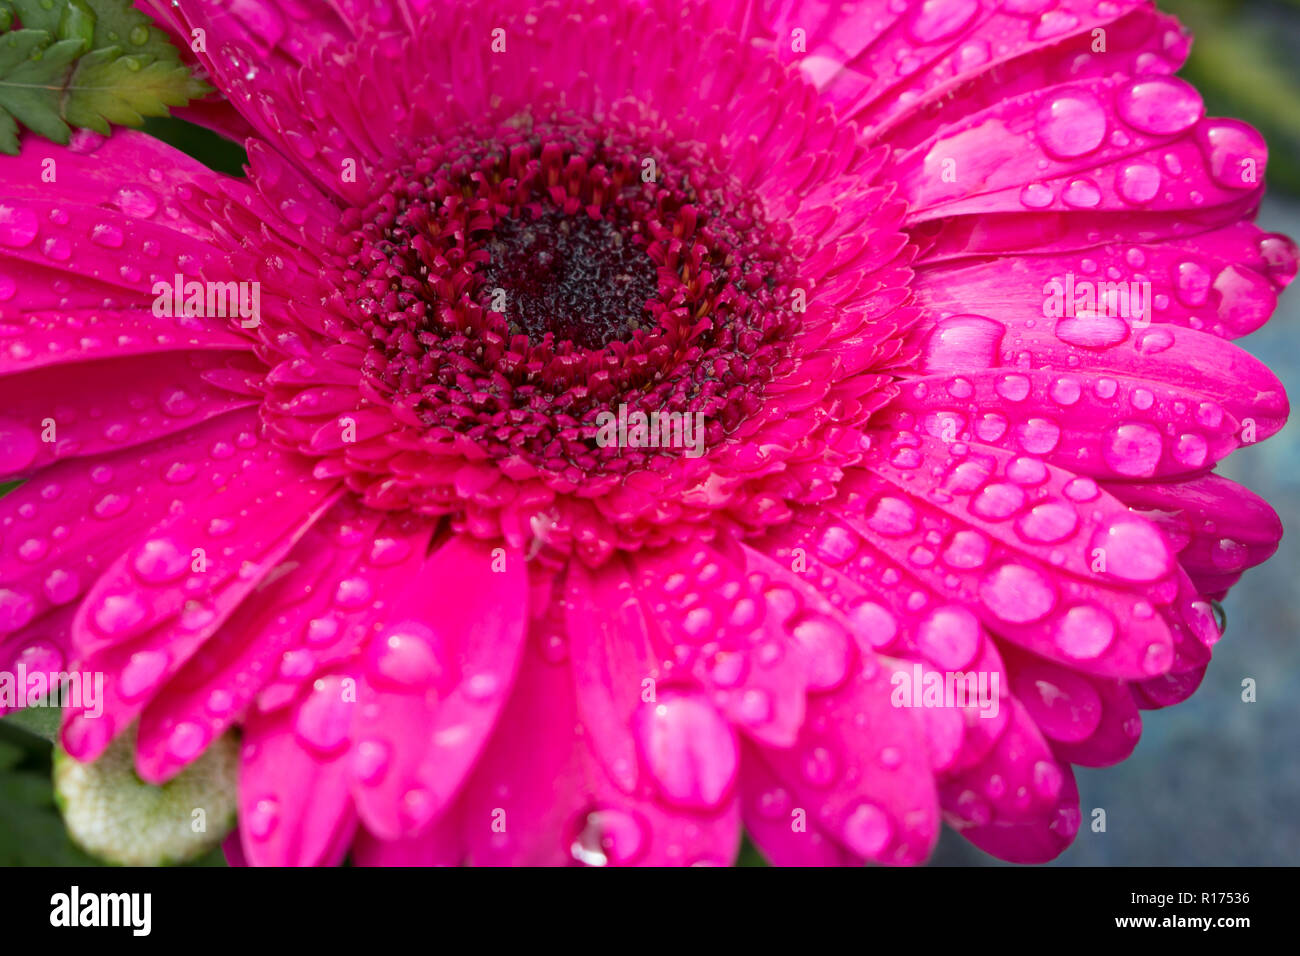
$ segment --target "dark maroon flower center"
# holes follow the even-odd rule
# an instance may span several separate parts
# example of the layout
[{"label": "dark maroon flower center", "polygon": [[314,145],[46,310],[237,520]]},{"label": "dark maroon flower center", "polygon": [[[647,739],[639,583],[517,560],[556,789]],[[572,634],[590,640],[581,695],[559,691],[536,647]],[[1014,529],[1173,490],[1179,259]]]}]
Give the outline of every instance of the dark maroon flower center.
[{"label": "dark maroon flower center", "polygon": [[483,272],[487,308],[505,312],[512,332],[520,332],[539,342],[549,333],[558,341],[569,341],[584,349],[598,349],[615,340],[627,341],[635,330],[653,325],[653,317],[645,305],[658,294],[658,268],[645,252],[645,236],[624,233],[627,224],[595,219],[583,212],[571,216],[551,208],[534,217],[500,219],[486,243],[490,258]]},{"label": "dark maroon flower center", "polygon": [[[370,343],[360,370],[366,404],[388,405],[406,432],[385,442],[446,461],[461,454],[501,462],[511,475],[542,474],[569,489],[663,464],[685,449],[606,440],[599,423],[615,414],[657,413],[701,423],[705,450],[719,446],[761,407],[767,384],[792,361],[791,342],[800,325],[794,297],[798,264],[789,253],[789,227],[769,220],[763,202],[727,172],[725,158],[686,138],[667,137],[658,121],[633,113],[602,124],[556,112],[544,120],[525,114],[480,123],[457,137],[420,146],[368,206],[344,213],[349,236],[339,250],[337,285],[357,324],[346,340]],[[416,474],[389,480],[395,501],[402,486],[426,481]]]}]

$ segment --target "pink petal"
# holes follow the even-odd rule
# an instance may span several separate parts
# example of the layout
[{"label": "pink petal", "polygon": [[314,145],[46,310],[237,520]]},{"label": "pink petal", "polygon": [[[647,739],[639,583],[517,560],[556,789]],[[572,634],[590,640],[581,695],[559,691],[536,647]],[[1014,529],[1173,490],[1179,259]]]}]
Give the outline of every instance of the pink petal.
[{"label": "pink petal", "polygon": [[470,861],[476,865],[556,865],[582,863],[598,865],[638,865],[729,864],[735,859],[740,837],[739,804],[734,798],[709,814],[669,809],[650,797],[628,797],[612,783],[576,728],[578,719],[568,663],[546,661],[531,640],[515,691],[461,801],[464,831],[470,845]]},{"label": "pink petal", "polygon": [[527,578],[522,554],[489,547],[457,534],[429,557],[418,574],[419,585],[404,595],[385,629],[370,645],[360,697],[367,702],[357,722],[354,785],[359,811],[369,831],[387,840],[417,834],[449,806],[489,735],[513,686],[527,622]]},{"label": "pink petal", "polygon": [[809,697],[809,716],[793,749],[762,748],[760,756],[793,793],[796,805],[807,810],[807,817],[855,854],[881,863],[912,864],[925,860],[938,836],[938,803],[916,714],[891,706],[890,670],[873,656],[865,658],[861,669],[837,692]]},{"label": "pink petal", "polygon": [[[340,748],[346,742],[347,728],[356,705],[355,679],[346,678],[351,690],[350,703],[344,678],[335,677],[318,680],[317,689],[303,701],[296,713],[252,714],[244,724],[239,791],[242,847],[249,863],[256,866],[297,866],[338,865],[357,825],[349,787],[349,768]],[[325,745],[339,737],[339,743],[327,750]]]},{"label": "pink petal", "polygon": [[252,368],[252,359],[216,350],[131,356],[87,364],[57,365],[0,377],[0,395],[6,403],[0,430],[6,440],[0,458],[0,476],[27,476],[59,460],[108,454],[179,433],[201,423],[254,403],[250,399],[207,384],[202,377],[211,370]]},{"label": "pink petal", "polygon": [[741,781],[741,805],[746,832],[772,864],[778,866],[839,866],[860,865],[862,861],[824,831],[815,820],[808,818],[806,808],[796,807],[794,796],[771,771],[753,745],[745,745]]}]

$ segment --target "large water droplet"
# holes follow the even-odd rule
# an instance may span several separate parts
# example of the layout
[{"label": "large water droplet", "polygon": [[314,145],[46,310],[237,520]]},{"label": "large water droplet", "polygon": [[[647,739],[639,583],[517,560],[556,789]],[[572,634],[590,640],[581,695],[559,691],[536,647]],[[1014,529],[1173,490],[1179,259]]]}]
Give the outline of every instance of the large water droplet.
[{"label": "large water droplet", "polygon": [[21,248],[30,244],[36,236],[39,228],[37,215],[29,209],[7,203],[0,203],[0,245],[15,248]]},{"label": "large water droplet", "polygon": [[167,670],[168,658],[165,652],[145,650],[132,655],[120,674],[118,691],[125,700],[134,700],[151,692],[159,685]]},{"label": "large water droplet", "polygon": [[1148,477],[1154,474],[1161,458],[1163,447],[1162,435],[1155,427],[1144,423],[1124,423],[1111,427],[1103,438],[1102,455],[1107,464],[1115,473],[1128,477]]},{"label": "large water droplet", "polygon": [[915,530],[917,519],[916,510],[906,499],[885,494],[877,499],[867,519],[867,524],[880,534],[893,537],[907,534]]},{"label": "large water droplet", "polygon": [[998,482],[986,486],[972,499],[969,506],[972,513],[988,520],[1002,520],[1008,518],[1022,507],[1025,501],[1025,492],[1015,484]]},{"label": "large water droplet", "polygon": [[442,659],[447,653],[433,630],[420,622],[408,621],[392,627],[386,637],[372,645],[371,672],[376,680],[411,689],[428,687],[445,679],[446,671]]},{"label": "large water droplet", "polygon": [[114,195],[113,201],[125,214],[138,218],[146,218],[151,216],[156,212],[158,204],[157,196],[147,187],[136,185],[126,185],[119,188]]},{"label": "large water droplet", "polygon": [[805,652],[809,668],[808,689],[814,691],[829,691],[839,686],[848,675],[852,646],[848,636],[840,626],[828,618],[811,615],[792,627],[791,634]]},{"label": "large water droplet", "polygon": [[1125,580],[1137,582],[1151,582],[1162,578],[1172,570],[1172,555],[1162,536],[1151,523],[1137,518],[1120,518],[1094,535],[1091,547],[1104,549],[1107,573]]},{"label": "large water droplet", "polygon": [[575,861],[589,866],[626,865],[636,861],[647,845],[647,830],[638,817],[626,811],[617,809],[597,809],[580,814],[573,829],[575,833],[570,842],[570,854]]},{"label": "large water droplet", "polygon": [[1078,518],[1074,509],[1060,502],[1047,501],[1035,505],[1016,522],[1017,531],[1027,540],[1043,543],[1054,543],[1065,539],[1073,533],[1078,523]]},{"label": "large water droplet", "polygon": [[960,31],[974,17],[980,6],[975,0],[925,0],[916,9],[909,30],[913,39],[922,44],[934,43],[951,37]]},{"label": "large water droplet", "polygon": [[1163,136],[1179,133],[1196,123],[1203,113],[1203,104],[1199,95],[1191,85],[1176,77],[1162,76],[1139,79],[1118,93],[1116,99],[1116,108],[1121,118],[1132,127],[1146,133]]},{"label": "large water droplet", "polygon": [[1057,647],[1069,657],[1079,660],[1093,660],[1109,649],[1116,632],[1114,620],[1104,610],[1088,605],[1081,605],[1072,608],[1062,615],[1056,627],[1054,639]]},{"label": "large water droplet", "polygon": [[968,666],[974,658],[981,644],[981,636],[979,622],[969,610],[956,606],[945,606],[933,610],[918,624],[916,638],[918,647],[926,657],[940,668],[950,671],[960,670]]},{"label": "large water droplet", "polygon": [[868,802],[861,802],[844,821],[843,834],[846,842],[853,851],[863,857],[875,860],[879,859],[893,840],[894,827],[887,813],[876,805]]},{"label": "large water droplet", "polygon": [[1157,196],[1161,185],[1162,175],[1158,167],[1149,162],[1139,161],[1124,165],[1116,175],[1116,190],[1125,201],[1135,205],[1148,203]]},{"label": "large water droplet", "polygon": [[1044,618],[1056,604],[1056,594],[1048,580],[1037,570],[1023,565],[1005,564],[988,573],[980,583],[979,592],[982,601],[1000,620],[1020,624],[1028,623]]},{"label": "large water droplet", "polygon": [[294,721],[294,729],[297,736],[303,743],[321,754],[330,754],[340,749],[348,741],[354,703],[345,696],[344,678],[334,675],[316,680],[312,691],[299,705]]},{"label": "large water droplet", "polygon": [[142,581],[151,584],[158,584],[174,580],[184,574],[191,564],[189,554],[185,551],[173,540],[165,538],[147,540],[137,547],[132,563],[133,570]]},{"label": "large water droplet", "polygon": [[700,696],[669,689],[660,693],[656,703],[643,705],[637,712],[634,729],[641,755],[663,798],[674,805],[703,809],[716,807],[731,790],[738,766],[738,750],[734,731],[711,704]]},{"label": "large water droplet", "polygon": [[92,620],[96,628],[107,637],[114,637],[124,635],[137,626],[145,619],[148,610],[140,596],[133,592],[106,595],[92,616]]},{"label": "large water droplet", "polygon": [[1085,90],[1076,90],[1058,95],[1040,107],[1037,118],[1039,136],[1045,149],[1054,156],[1061,158],[1071,158],[1084,155],[1098,148],[1105,137],[1107,123],[1105,110],[1093,94]]},{"label": "large water droplet", "polygon": [[1229,189],[1248,190],[1258,188],[1263,181],[1267,157],[1267,147],[1261,135],[1249,125],[1236,120],[1220,119],[1204,125],[1197,133],[1198,143],[1209,164],[1211,177],[1219,185]]},{"label": "large water droplet", "polygon": [[31,596],[23,591],[3,586],[0,590],[0,634],[7,634],[18,630],[31,621],[35,611],[35,604]]}]

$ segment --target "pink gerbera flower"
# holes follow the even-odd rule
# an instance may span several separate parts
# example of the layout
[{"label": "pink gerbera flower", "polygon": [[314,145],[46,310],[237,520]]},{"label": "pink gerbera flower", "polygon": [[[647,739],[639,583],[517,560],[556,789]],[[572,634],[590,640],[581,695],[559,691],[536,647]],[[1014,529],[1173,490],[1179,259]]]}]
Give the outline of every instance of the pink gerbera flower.
[{"label": "pink gerbera flower", "polygon": [[[0,161],[1,470],[29,480],[0,501],[0,667],[77,668],[106,674],[104,713],[67,712],[62,745],[81,762],[134,735],[137,773],[163,783],[239,728],[239,845],[253,864],[380,863],[730,863],[743,828],[774,863],[920,863],[932,850],[942,818],[981,848],[1011,861],[1046,861],[1069,844],[1081,820],[1071,767],[1118,763],[1135,747],[1142,709],[1171,705],[1195,690],[1219,633],[1211,602],[1276,548],[1281,526],[1266,503],[1212,472],[1220,458],[1279,429],[1288,405],[1277,379],[1230,340],[1260,327],[1296,270],[1295,246],[1250,224],[1262,192],[1266,147],[1247,125],[1205,117],[1196,91],[1174,76],[1189,47],[1176,22],[1140,0],[633,3],[604,0],[349,5],[181,0],[157,9],[238,111],[208,121],[249,135],[247,179],[220,176],[142,133],[79,137],[66,149],[28,138],[22,156]],[[212,291],[256,293],[257,309],[214,315]],[[56,187],[39,175],[45,157],[57,159]]]}]

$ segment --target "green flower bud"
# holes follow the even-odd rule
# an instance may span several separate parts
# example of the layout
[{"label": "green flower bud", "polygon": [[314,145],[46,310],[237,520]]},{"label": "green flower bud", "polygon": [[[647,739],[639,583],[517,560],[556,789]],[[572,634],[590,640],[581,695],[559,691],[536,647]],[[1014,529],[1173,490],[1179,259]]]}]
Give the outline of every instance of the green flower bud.
[{"label": "green flower bud", "polygon": [[234,825],[237,809],[238,743],[231,733],[214,742],[199,759],[162,787],[143,783],[134,771],[135,727],[120,735],[94,763],[80,763],[56,746],[54,761],[55,796],[72,840],[87,852],[106,861],[127,865],[163,865],[189,861],[215,848]]}]

